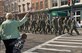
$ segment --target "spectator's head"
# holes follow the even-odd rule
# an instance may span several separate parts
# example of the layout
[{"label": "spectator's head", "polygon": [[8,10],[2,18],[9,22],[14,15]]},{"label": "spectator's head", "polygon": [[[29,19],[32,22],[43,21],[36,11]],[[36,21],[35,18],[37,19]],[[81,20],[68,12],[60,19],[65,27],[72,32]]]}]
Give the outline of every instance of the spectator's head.
[{"label": "spectator's head", "polygon": [[26,39],[27,37],[28,36],[24,33],[23,32],[21,39]]},{"label": "spectator's head", "polygon": [[6,15],[6,19],[13,19],[13,14],[11,13],[7,13]]}]

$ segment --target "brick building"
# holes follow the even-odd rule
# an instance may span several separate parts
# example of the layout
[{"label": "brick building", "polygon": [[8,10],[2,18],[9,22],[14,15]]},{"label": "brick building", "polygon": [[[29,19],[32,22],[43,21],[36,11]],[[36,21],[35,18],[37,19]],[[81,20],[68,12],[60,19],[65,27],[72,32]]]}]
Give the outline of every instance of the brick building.
[{"label": "brick building", "polygon": [[32,3],[32,9],[37,10],[35,11],[39,10],[43,10],[47,8],[49,8],[48,2],[49,3],[48,1],[50,0],[32,0],[31,5]]}]

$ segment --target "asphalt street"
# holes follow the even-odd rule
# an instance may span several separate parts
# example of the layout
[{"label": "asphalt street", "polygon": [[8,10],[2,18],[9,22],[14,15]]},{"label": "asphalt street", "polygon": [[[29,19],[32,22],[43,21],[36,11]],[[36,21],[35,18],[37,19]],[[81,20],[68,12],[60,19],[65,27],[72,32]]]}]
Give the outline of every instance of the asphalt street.
[{"label": "asphalt street", "polygon": [[[54,35],[48,34],[50,35],[46,34],[37,34],[27,33],[27,37],[23,50],[22,48],[22,52],[23,52],[27,50],[32,48],[33,47],[43,43],[49,40],[52,40],[50,39],[57,37]],[[1,42],[0,45],[0,53],[4,53],[5,48],[3,42]]]},{"label": "asphalt street", "polygon": [[[23,50],[22,48],[22,52],[26,51],[34,47],[46,42],[47,41],[48,41],[56,37],[55,35],[47,34],[37,34],[27,33],[27,37]],[[4,53],[5,49],[3,42],[1,42],[0,45],[0,53]],[[74,35],[75,36],[66,35],[66,37],[72,37],[72,38],[77,36],[78,37],[75,32]],[[79,28],[80,33],[80,37],[82,34],[82,30],[80,29]],[[43,52],[45,52],[44,50]],[[50,51],[48,52],[50,53]],[[65,37],[65,36],[64,35],[64,37]],[[41,50],[41,52],[42,52],[42,51]]]}]

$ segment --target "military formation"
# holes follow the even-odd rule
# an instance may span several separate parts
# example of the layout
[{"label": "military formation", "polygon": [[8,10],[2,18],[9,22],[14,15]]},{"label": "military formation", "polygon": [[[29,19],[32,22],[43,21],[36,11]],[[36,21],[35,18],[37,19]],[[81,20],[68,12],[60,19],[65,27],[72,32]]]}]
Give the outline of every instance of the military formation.
[{"label": "military formation", "polygon": [[[67,33],[71,35],[73,34],[73,29],[79,36],[79,31],[77,29],[77,25],[76,27],[77,22],[78,21],[74,19],[76,18],[71,18],[70,16],[64,17],[50,17],[49,19],[49,16],[44,14],[36,15],[32,14],[34,15],[30,16],[31,17],[27,19],[29,20],[24,24],[26,25],[23,25],[22,29],[23,27],[22,31],[23,30],[30,33],[35,33],[46,34],[50,34],[61,35]],[[50,18],[51,18],[51,19],[50,20]]]},{"label": "military formation", "polygon": [[[76,35],[79,35],[79,31],[77,29],[77,25],[76,27],[77,21],[75,18],[71,18],[70,16],[64,17],[51,17],[48,15],[43,13],[41,14],[33,14],[29,17],[27,22],[20,27],[19,28],[20,31],[24,31],[29,33],[33,33],[46,34],[50,34],[61,35],[67,33],[71,35],[73,34],[73,30],[74,31],[78,34]],[[0,20],[0,24],[1,23],[4,21],[1,22]],[[1,18],[1,20],[2,20],[2,19]],[[4,20],[5,20],[5,19],[4,18]]]}]

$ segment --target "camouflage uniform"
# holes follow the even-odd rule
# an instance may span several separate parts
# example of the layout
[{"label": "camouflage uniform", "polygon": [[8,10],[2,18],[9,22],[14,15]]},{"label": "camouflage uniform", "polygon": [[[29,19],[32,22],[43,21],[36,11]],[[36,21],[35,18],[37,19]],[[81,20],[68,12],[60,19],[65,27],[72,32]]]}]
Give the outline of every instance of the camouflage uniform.
[{"label": "camouflage uniform", "polygon": [[54,18],[53,21],[53,28],[55,32],[56,36],[58,32],[58,18]]},{"label": "camouflage uniform", "polygon": [[69,32],[68,22],[68,18],[65,18],[63,22],[64,23],[63,26],[63,33],[66,33],[64,32],[66,28],[68,34]]},{"label": "camouflage uniform", "polygon": [[58,25],[59,29],[58,27],[59,31],[59,35],[61,35],[63,31],[63,22],[62,18],[59,18],[58,22],[59,26]]},{"label": "camouflage uniform", "polygon": [[72,18],[71,29],[71,36],[74,29],[77,34],[78,36],[79,34],[79,33],[77,29],[76,24],[77,20],[76,22],[75,18]]},{"label": "camouflage uniform", "polygon": [[36,20],[34,18],[32,21],[32,26],[31,24],[32,30],[32,32],[35,32],[36,22]]},{"label": "camouflage uniform", "polygon": [[46,31],[48,34],[51,30],[50,25],[50,20],[47,20],[46,25]]},{"label": "camouflage uniform", "polygon": [[40,22],[41,29],[41,33],[44,32],[45,34],[45,28],[46,24],[44,19],[41,19],[41,24]]}]

